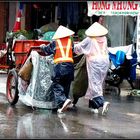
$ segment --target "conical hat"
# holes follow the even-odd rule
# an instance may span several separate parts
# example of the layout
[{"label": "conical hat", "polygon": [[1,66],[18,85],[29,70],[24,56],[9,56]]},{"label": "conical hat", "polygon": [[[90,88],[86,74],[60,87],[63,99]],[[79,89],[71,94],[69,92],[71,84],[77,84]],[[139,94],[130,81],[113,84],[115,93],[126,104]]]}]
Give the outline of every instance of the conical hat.
[{"label": "conical hat", "polygon": [[62,38],[73,35],[74,33],[76,33],[71,30],[61,25],[60,25],[56,31],[52,39],[55,39]]},{"label": "conical hat", "polygon": [[97,22],[93,23],[85,32],[85,34],[88,36],[102,36],[107,34],[108,32],[108,30],[103,26]]}]

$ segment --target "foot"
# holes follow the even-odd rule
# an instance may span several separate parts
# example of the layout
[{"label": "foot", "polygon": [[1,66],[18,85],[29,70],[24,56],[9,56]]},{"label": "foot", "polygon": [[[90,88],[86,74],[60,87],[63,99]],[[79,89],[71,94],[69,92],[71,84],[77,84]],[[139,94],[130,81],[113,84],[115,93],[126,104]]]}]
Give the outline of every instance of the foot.
[{"label": "foot", "polygon": [[68,105],[67,110],[74,111],[78,110],[77,109],[77,106],[74,104],[72,103]]},{"label": "foot", "polygon": [[72,103],[68,105],[68,108],[76,108],[76,105]]},{"label": "foot", "polygon": [[98,109],[93,109],[92,107],[91,112],[92,112],[96,114],[100,113],[99,112]]},{"label": "foot", "polygon": [[109,102],[104,102],[102,113],[102,115],[104,115],[108,112],[108,108],[110,104]]},{"label": "foot", "polygon": [[57,113],[62,114],[63,114],[62,110],[60,108],[59,110],[58,108]]},{"label": "foot", "polygon": [[57,114],[59,116],[57,117],[61,119],[65,118],[66,114],[62,112]]},{"label": "foot", "polygon": [[69,99],[67,99],[64,103],[62,107],[62,108],[57,110],[58,113],[62,113],[67,109],[68,105],[72,104],[71,103],[71,100]]}]

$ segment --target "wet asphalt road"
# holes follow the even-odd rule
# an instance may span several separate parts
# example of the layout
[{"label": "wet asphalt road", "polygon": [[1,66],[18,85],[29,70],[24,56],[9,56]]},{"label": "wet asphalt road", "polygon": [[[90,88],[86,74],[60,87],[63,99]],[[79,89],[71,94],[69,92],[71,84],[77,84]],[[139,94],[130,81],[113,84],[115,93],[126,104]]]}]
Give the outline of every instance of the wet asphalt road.
[{"label": "wet asphalt road", "polygon": [[112,94],[105,95],[105,99],[111,102],[108,114],[104,116],[101,115],[101,109],[99,114],[93,114],[88,108],[88,102],[84,98],[80,98],[77,105],[77,109],[69,109],[66,113],[62,115],[58,115],[55,111],[50,110],[40,109],[32,110],[32,108],[26,106],[19,101],[14,107],[9,106],[8,102],[6,99],[5,94],[1,93],[5,91],[4,83],[6,82],[6,75],[0,74],[0,93],[1,91],[0,98],[0,139],[5,138],[3,139],[11,138],[18,139],[25,138],[23,139],[40,138],[46,139],[51,138],[61,139],[72,138],[70,139],[79,138],[93,138],[91,139],[100,138],[104,139],[110,138],[108,139],[115,138],[140,138],[140,107],[139,109],[140,104],[140,100],[137,98],[127,96],[127,92],[130,91],[126,89],[122,89],[121,96],[116,96],[114,93]]}]

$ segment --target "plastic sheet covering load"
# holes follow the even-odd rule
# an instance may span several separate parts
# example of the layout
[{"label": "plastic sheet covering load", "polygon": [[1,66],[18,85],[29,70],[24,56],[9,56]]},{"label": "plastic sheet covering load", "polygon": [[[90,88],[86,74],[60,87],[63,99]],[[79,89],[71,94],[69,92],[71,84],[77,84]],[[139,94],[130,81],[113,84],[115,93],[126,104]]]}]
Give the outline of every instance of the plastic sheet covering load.
[{"label": "plastic sheet covering load", "polygon": [[30,56],[32,61],[33,67],[30,82],[24,80],[19,76],[18,80],[19,100],[21,101],[28,106],[36,107],[41,108],[52,109],[56,108],[55,102],[54,99],[54,95],[49,91],[51,91],[50,87],[52,82],[51,79],[51,74],[53,66],[53,57],[51,56],[43,56],[39,55],[37,51],[32,51]]},{"label": "plastic sheet covering load", "polygon": [[0,50],[0,58],[2,58],[7,52],[7,50]]},{"label": "plastic sheet covering load", "polygon": [[51,22],[51,23],[43,25],[44,26],[40,27],[40,29],[42,32],[55,31],[56,31],[59,26],[57,23]]},{"label": "plastic sheet covering load", "polygon": [[56,31],[49,31],[45,33],[44,32],[42,40],[52,41],[52,37],[54,36],[55,32]]}]

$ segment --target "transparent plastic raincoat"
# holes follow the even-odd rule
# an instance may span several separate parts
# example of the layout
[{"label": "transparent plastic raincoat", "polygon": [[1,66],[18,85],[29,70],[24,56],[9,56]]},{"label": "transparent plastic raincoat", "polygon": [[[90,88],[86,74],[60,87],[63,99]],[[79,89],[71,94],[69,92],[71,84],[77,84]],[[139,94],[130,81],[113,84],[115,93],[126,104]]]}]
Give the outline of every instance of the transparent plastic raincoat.
[{"label": "transparent plastic raincoat", "polygon": [[83,41],[79,43],[74,45],[74,50],[76,54],[84,54],[86,57],[86,62],[88,77],[88,88],[85,97],[87,99],[92,99],[99,96],[103,96],[103,83],[107,73],[109,66],[109,58],[107,48],[107,40],[105,36],[101,36],[103,37],[93,37],[95,38],[86,37]]}]

